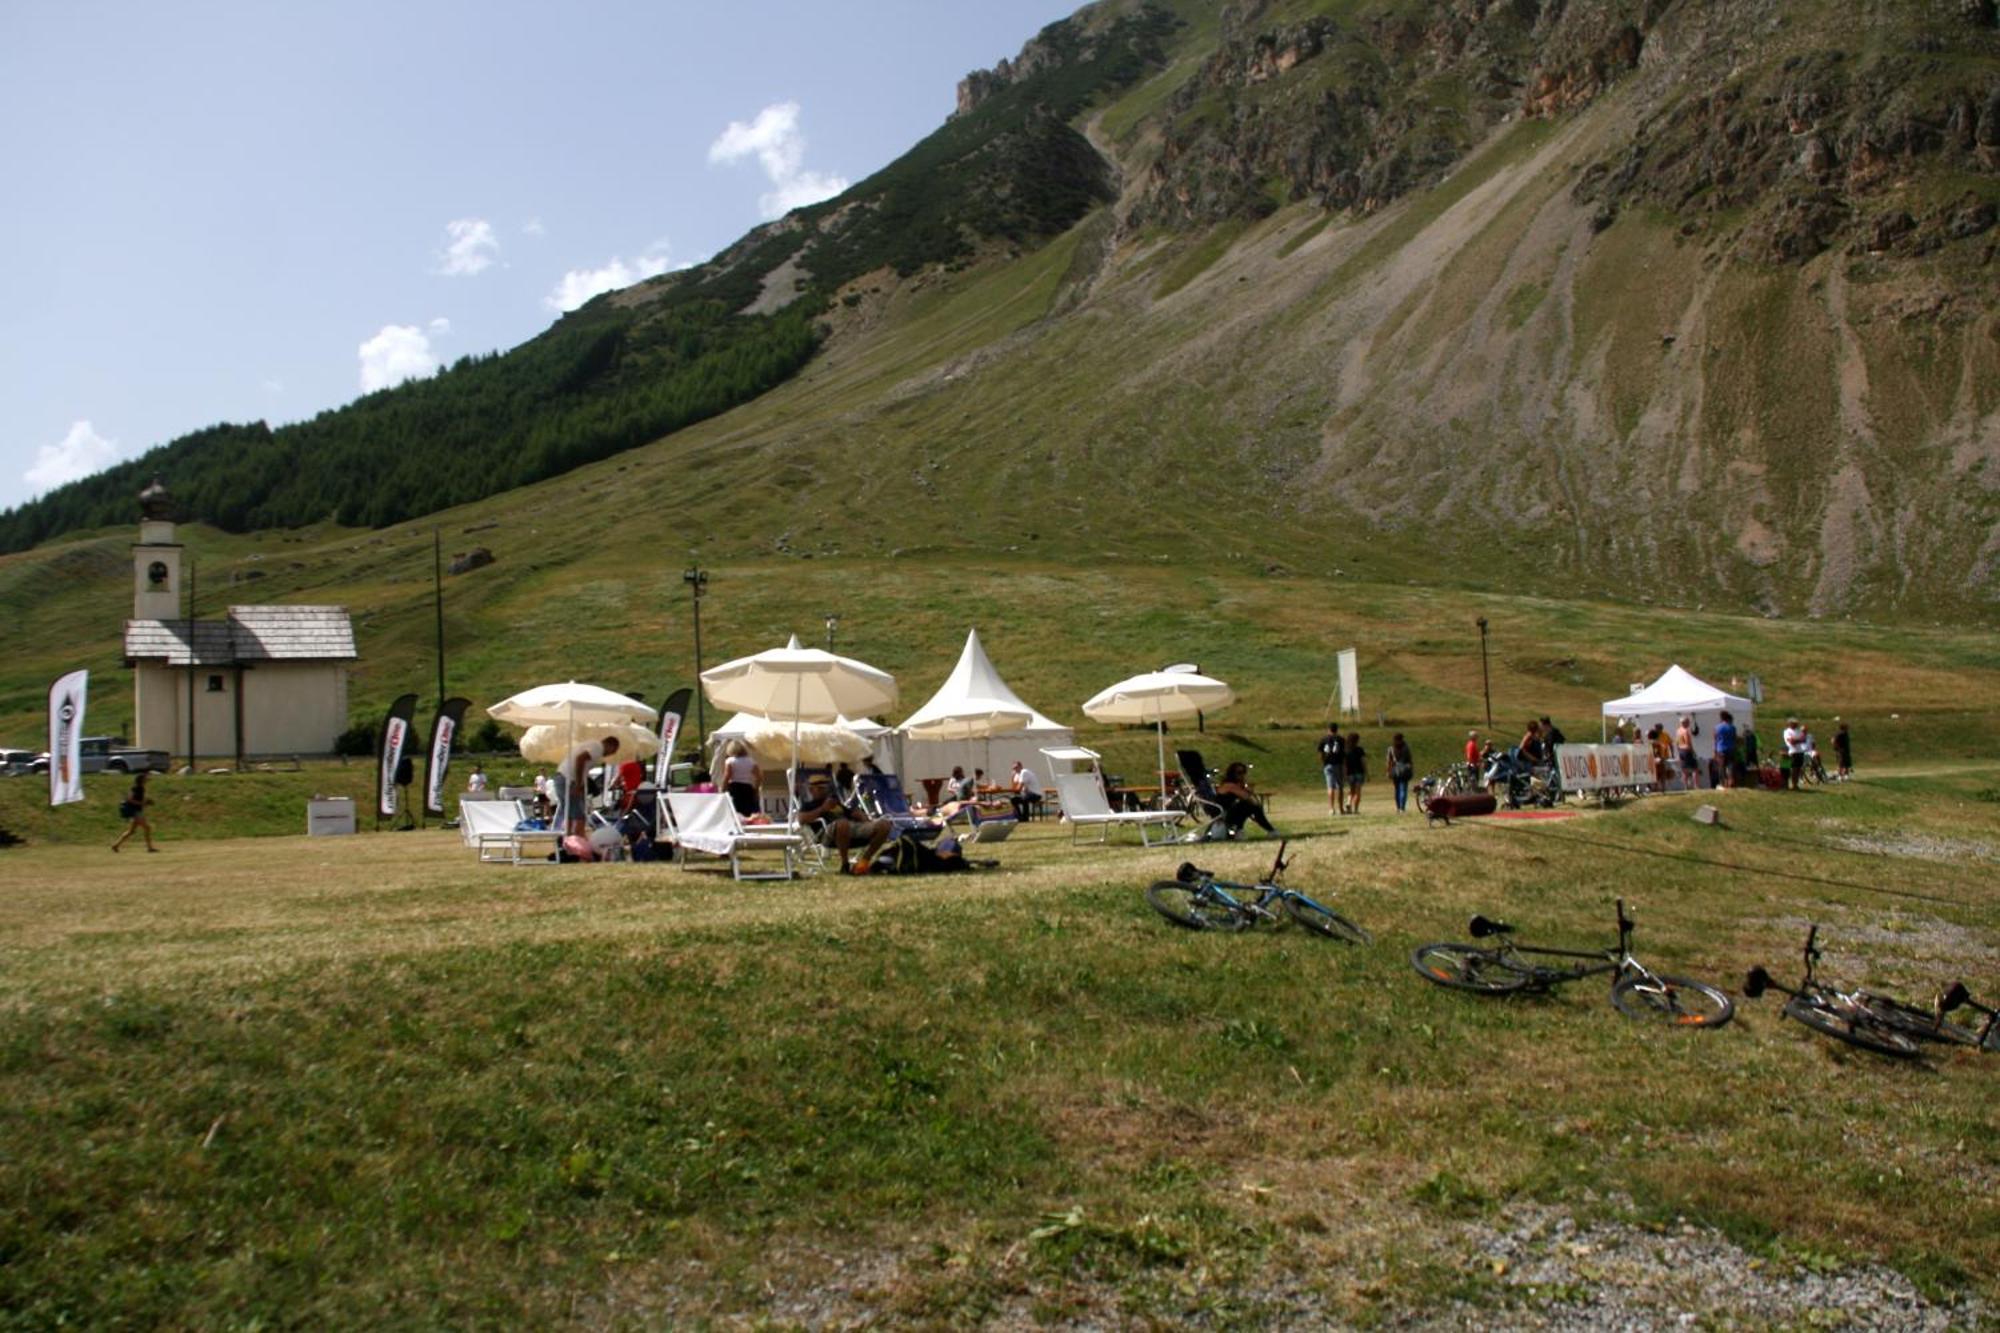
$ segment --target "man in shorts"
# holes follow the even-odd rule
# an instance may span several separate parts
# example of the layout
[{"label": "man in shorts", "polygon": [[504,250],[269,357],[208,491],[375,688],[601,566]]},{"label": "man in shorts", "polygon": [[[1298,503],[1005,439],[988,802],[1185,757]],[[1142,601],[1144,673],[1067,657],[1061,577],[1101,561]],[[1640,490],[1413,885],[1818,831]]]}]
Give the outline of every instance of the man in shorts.
[{"label": "man in shorts", "polygon": [[1335,722],[1329,720],[1326,734],[1320,738],[1317,748],[1327,789],[1330,814],[1340,814],[1344,806],[1345,760],[1345,742]]},{"label": "man in shorts", "polygon": [[[865,874],[889,838],[892,826],[888,819],[868,819],[858,808],[844,805],[834,796],[830,779],[823,774],[810,778],[810,797],[799,813],[801,826],[815,830],[822,846],[835,850],[839,856],[841,873]],[[850,864],[851,849],[856,841],[866,842],[858,863]]]}]

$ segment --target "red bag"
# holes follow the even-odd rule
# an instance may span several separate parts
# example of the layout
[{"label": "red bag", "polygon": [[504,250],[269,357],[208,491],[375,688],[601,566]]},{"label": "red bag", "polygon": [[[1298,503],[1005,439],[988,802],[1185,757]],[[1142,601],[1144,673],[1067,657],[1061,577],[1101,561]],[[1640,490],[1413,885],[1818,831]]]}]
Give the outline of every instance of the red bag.
[{"label": "red bag", "polygon": [[1495,797],[1488,793],[1478,792],[1440,794],[1433,799],[1427,813],[1431,820],[1449,823],[1451,819],[1479,815],[1492,815],[1498,806]]}]

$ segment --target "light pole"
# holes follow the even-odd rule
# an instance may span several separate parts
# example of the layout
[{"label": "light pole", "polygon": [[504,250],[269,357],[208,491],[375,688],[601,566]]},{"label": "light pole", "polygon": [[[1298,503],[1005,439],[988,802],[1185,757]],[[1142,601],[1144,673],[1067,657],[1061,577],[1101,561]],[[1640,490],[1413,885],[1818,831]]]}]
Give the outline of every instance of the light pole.
[{"label": "light pole", "polygon": [[840,616],[836,613],[828,613],[824,618],[826,633],[826,647],[828,652],[832,653],[834,649],[836,632],[840,622]]},{"label": "light pole", "polygon": [[702,649],[700,611],[702,596],[709,575],[696,564],[684,571],[683,580],[691,589],[693,604],[693,619],[697,682],[695,689],[698,739],[697,755],[706,751],[704,694],[700,678],[702,670]]},{"label": "light pole", "polygon": [[1482,687],[1485,705],[1486,726],[1490,732],[1493,725],[1492,721],[1487,642],[1488,634],[1488,619],[1482,616],[1477,619],[1477,626],[1479,630],[1482,672]]}]

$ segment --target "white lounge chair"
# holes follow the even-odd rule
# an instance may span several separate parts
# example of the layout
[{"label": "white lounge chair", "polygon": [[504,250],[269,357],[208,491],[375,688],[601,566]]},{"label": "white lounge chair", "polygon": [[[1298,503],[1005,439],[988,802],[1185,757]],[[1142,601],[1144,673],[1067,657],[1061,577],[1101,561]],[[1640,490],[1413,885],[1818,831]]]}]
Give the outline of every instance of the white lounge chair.
[{"label": "white lounge chair", "polygon": [[1163,843],[1175,840],[1174,830],[1184,817],[1183,812],[1172,810],[1113,812],[1096,772],[1054,774],[1063,819],[1071,824],[1073,844],[1085,826],[1100,829],[1100,843],[1105,842],[1113,828],[1132,828],[1138,831],[1144,846],[1155,846],[1155,834],[1163,834],[1157,841]]},{"label": "white lounge chair", "polygon": [[556,830],[522,830],[517,827],[527,817],[523,802],[510,800],[461,798],[460,803],[460,827],[463,840],[467,846],[476,850],[480,861],[498,864],[547,864],[561,837]]},{"label": "white lounge chair", "polygon": [[[807,850],[804,835],[783,826],[747,827],[742,824],[727,793],[663,793],[679,858],[686,866],[686,853],[692,851],[728,859],[735,880],[790,879],[796,874],[798,858]],[[741,858],[744,851],[773,850],[782,853],[783,870],[746,871]]]}]

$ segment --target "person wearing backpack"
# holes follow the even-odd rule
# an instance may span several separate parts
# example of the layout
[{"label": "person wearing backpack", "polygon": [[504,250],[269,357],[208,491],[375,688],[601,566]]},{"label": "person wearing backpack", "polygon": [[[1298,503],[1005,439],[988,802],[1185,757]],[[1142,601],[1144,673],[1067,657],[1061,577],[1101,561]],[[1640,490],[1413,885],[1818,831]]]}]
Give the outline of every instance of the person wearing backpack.
[{"label": "person wearing backpack", "polygon": [[1326,735],[1320,738],[1317,748],[1327,789],[1330,815],[1343,812],[1345,794],[1345,742],[1335,722],[1328,721]]},{"label": "person wearing backpack", "polygon": [[1387,770],[1392,784],[1397,812],[1406,812],[1409,786],[1413,776],[1413,757],[1403,734],[1395,732],[1387,751]]}]

